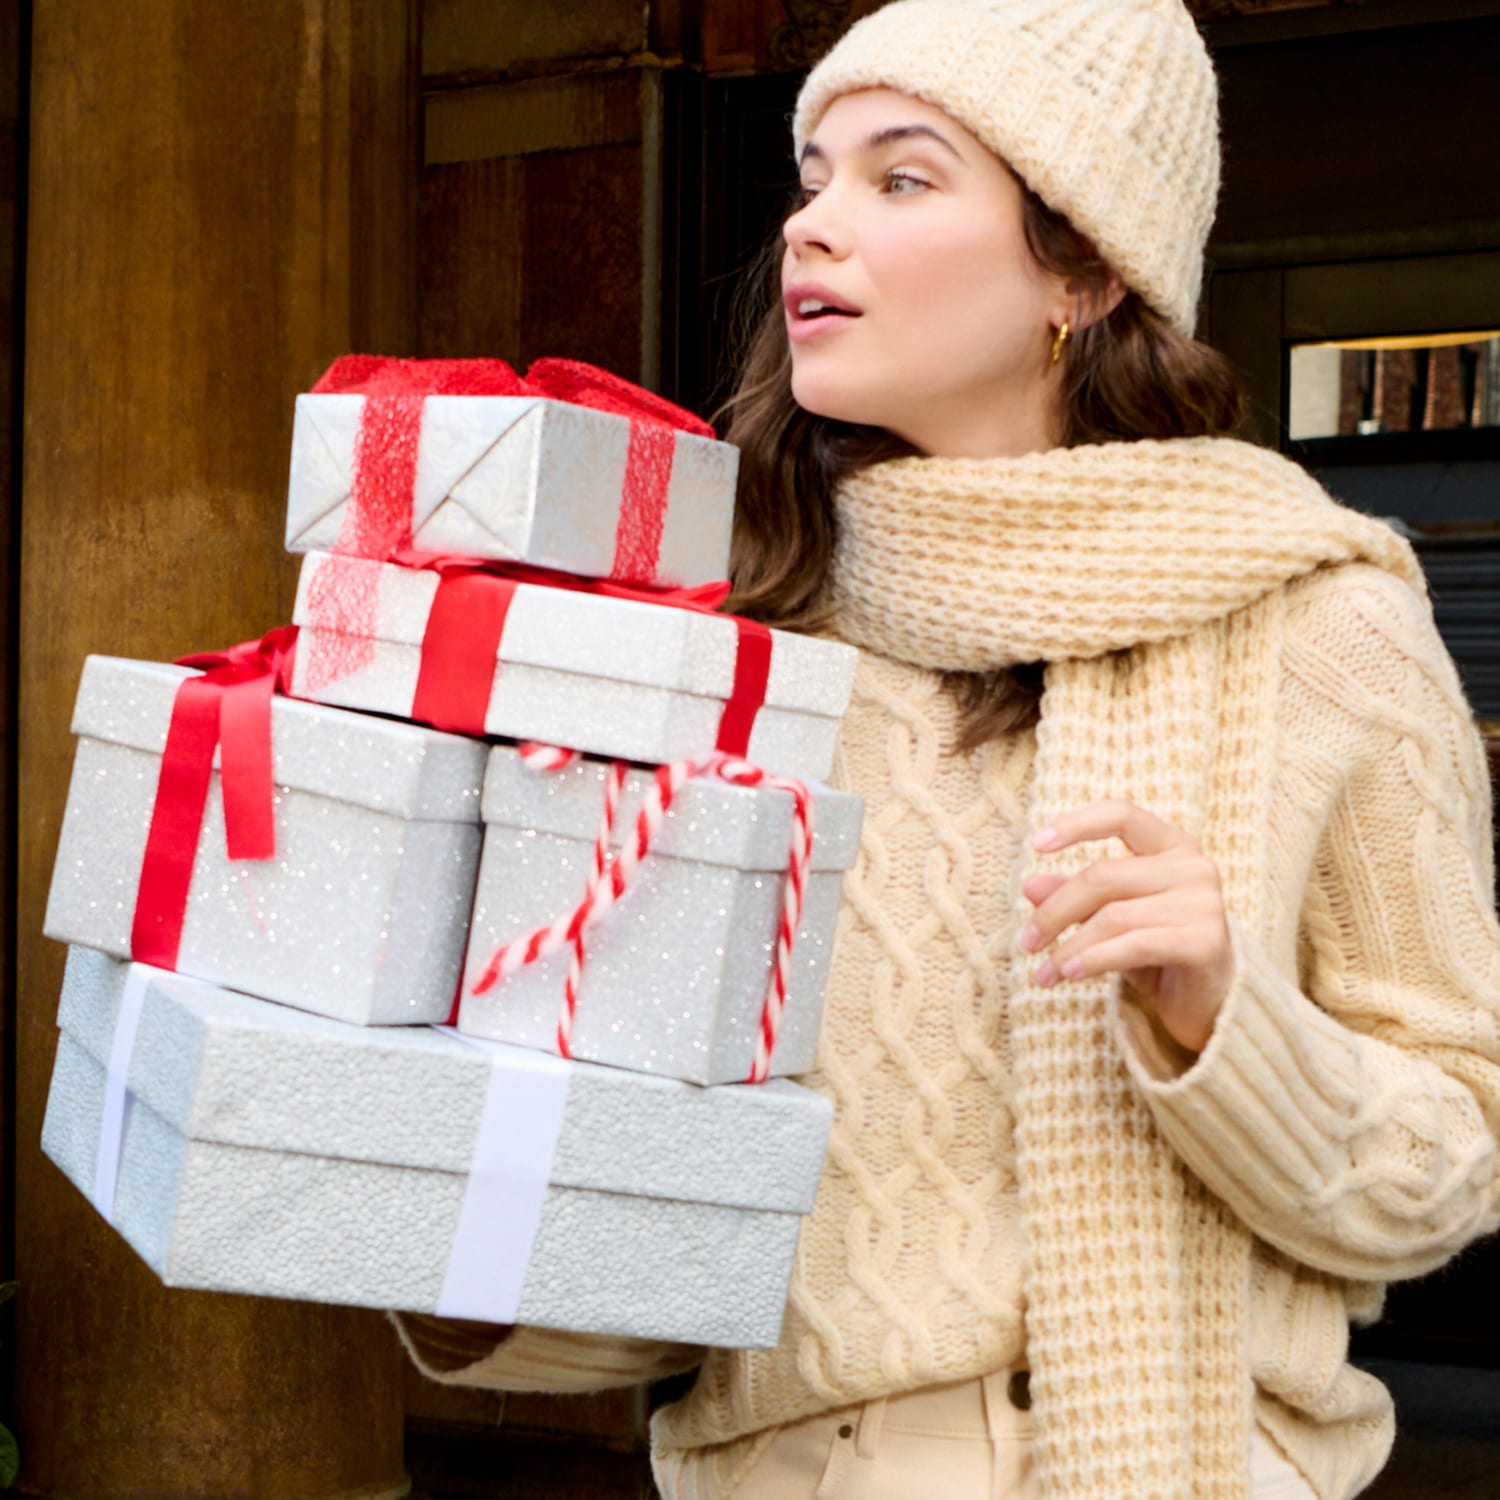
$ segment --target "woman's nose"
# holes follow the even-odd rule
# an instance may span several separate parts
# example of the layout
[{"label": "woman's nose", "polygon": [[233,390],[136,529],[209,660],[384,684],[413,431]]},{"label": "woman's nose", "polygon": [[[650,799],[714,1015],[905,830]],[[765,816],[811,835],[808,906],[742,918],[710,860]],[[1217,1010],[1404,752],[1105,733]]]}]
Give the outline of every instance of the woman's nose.
[{"label": "woman's nose", "polygon": [[817,250],[837,258],[847,253],[848,230],[840,221],[836,205],[828,188],[822,188],[790,215],[784,223],[784,237],[789,248],[799,256]]}]

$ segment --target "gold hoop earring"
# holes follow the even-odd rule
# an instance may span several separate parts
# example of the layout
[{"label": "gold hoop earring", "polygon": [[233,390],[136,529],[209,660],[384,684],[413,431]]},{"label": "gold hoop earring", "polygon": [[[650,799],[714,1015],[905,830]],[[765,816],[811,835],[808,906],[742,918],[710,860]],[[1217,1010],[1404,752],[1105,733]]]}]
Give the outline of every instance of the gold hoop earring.
[{"label": "gold hoop earring", "polygon": [[1070,335],[1070,323],[1065,319],[1054,339],[1051,350],[1051,363],[1055,365],[1060,359],[1065,345]]}]

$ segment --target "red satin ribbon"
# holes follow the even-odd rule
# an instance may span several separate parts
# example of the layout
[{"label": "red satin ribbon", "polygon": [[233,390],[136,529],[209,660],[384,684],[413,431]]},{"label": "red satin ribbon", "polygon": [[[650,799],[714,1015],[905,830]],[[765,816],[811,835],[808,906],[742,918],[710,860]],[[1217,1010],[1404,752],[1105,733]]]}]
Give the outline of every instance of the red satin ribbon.
[{"label": "red satin ribbon", "polygon": [[[525,583],[714,614],[730,589],[726,580],[683,589],[646,589],[607,580],[593,580],[527,564],[489,562],[407,553],[393,560],[400,565],[437,570],[440,580],[424,633],[412,718],[449,731],[482,735],[508,610],[517,585]],[[764,624],[730,615],[738,633],[733,687],[722,716],[715,748],[731,755],[745,757],[756,718],[764,703],[772,654],[771,632]]]},{"label": "red satin ribbon", "polygon": [[382,559],[411,545],[412,497],[423,404],[428,395],[537,396],[621,415],[630,420],[630,439],[610,577],[620,581],[650,584],[658,567],[677,431],[713,438],[713,427],[690,412],[607,371],[580,361],[548,358],[534,361],[524,378],[502,359],[423,360],[351,355],[337,359],[313,387],[315,393],[364,393],[367,398],[357,438],[350,499],[335,551]]},{"label": "red satin ribbon", "polygon": [[232,860],[262,860],[274,857],[274,766],[271,729],[272,694],[289,691],[298,627],[287,626],[227,650],[184,657],[177,664],[205,668],[202,674],[184,679],[175,696],[147,840],[132,929],[131,952],[135,960],[175,970],[191,878],[210,784],[215,750],[220,749],[220,776],[228,857]]},{"label": "red satin ribbon", "polygon": [[729,755],[748,759],[748,748],[756,717],[764,701],[771,666],[772,642],[769,628],[758,622],[749,621],[735,616],[738,633],[733,688],[722,715],[715,748]]}]

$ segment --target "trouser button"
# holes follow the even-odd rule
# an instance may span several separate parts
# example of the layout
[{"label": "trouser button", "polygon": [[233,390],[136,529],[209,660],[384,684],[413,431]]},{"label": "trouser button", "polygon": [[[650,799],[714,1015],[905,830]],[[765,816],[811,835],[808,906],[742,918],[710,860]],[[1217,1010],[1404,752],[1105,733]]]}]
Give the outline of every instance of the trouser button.
[{"label": "trouser button", "polygon": [[1023,1412],[1029,1411],[1031,1407],[1031,1395],[1029,1381],[1029,1371],[1024,1369],[1012,1372],[1007,1383],[1007,1396],[1012,1406],[1017,1410]]}]

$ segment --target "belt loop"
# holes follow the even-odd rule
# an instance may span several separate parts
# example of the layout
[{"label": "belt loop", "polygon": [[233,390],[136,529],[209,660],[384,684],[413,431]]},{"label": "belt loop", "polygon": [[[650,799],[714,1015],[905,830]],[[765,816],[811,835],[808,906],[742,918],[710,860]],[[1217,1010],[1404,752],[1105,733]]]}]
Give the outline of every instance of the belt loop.
[{"label": "belt loop", "polygon": [[[1030,1409],[1029,1392],[1029,1371],[1022,1364],[981,1377],[981,1387],[986,1426],[992,1441],[1015,1437],[1023,1424],[1022,1414]],[[1018,1402],[1016,1396],[1024,1391],[1026,1398]]]},{"label": "belt loop", "polygon": [[866,1403],[861,1408],[855,1442],[856,1456],[862,1459],[872,1459],[876,1457],[880,1441],[887,1402],[885,1396]]},{"label": "belt loop", "polygon": [[1001,1420],[1002,1404],[1007,1400],[1003,1385],[1008,1379],[1009,1371],[983,1375],[980,1382],[983,1409],[987,1431],[992,1444],[1000,1442],[1004,1435]]}]

